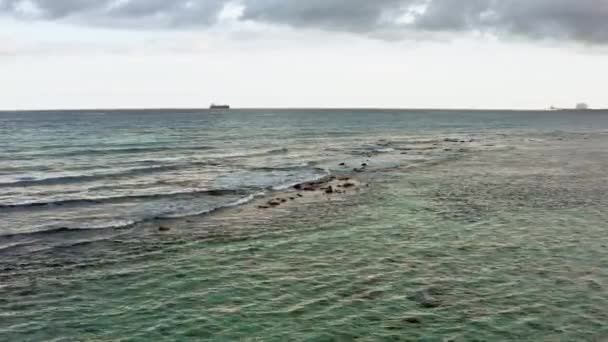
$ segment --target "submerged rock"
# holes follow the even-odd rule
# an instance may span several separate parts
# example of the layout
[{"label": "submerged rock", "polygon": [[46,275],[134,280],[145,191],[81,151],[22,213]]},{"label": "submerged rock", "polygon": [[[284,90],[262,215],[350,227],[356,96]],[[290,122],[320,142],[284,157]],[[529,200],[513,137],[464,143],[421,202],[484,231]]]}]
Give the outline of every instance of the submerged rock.
[{"label": "submerged rock", "polygon": [[280,205],[281,203],[281,202],[276,200],[272,200],[268,202],[268,205],[275,207]]},{"label": "submerged rock", "polygon": [[312,185],[308,184],[299,184],[294,186],[294,189],[304,191],[314,191],[315,189]]},{"label": "submerged rock", "polygon": [[403,320],[406,322],[412,324],[421,324],[422,322],[420,318],[418,317],[412,316],[414,317],[408,317]]},{"label": "submerged rock", "polygon": [[407,298],[417,303],[420,307],[425,308],[435,308],[439,307],[444,303],[433,295],[437,292],[432,289],[427,289],[429,290],[424,290],[414,293]]}]

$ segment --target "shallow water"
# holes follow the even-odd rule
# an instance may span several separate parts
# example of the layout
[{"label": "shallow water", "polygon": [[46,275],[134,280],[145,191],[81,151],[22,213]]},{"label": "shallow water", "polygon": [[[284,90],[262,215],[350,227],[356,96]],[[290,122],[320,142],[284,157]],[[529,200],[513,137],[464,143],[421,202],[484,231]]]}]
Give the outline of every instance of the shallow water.
[{"label": "shallow water", "polygon": [[[298,117],[292,131],[277,131],[275,139],[283,144],[265,145],[271,150],[286,148],[291,152],[298,136],[311,136],[297,156],[282,152],[260,161],[238,161],[253,167],[239,167],[212,177],[199,173],[218,189],[247,189],[252,182],[262,183],[252,191],[279,185],[286,180],[265,182],[268,174],[287,167],[283,164],[316,162],[314,167],[338,173],[338,162],[346,161],[353,166],[369,158],[370,168],[357,176],[370,185],[350,194],[268,211],[229,209],[212,214],[168,221],[173,230],[162,234],[154,221],[115,229],[90,229],[4,236],[0,267],[0,340],[269,340],[426,340],[430,341],[513,340],[607,340],[608,298],[608,250],[605,243],[608,168],[606,117],[594,116],[593,133],[583,121],[559,116],[554,120],[526,119],[531,113],[491,113],[480,123],[478,113],[439,113],[435,123],[421,114],[382,112],[374,121],[364,114],[347,114],[344,126],[316,113],[310,121]],[[279,117],[289,114],[255,112],[255,119],[229,118],[274,130],[261,116]],[[1,215],[24,216],[37,208],[2,208]],[[440,119],[454,114],[452,127]],[[13,223],[10,232],[30,229]],[[198,202],[187,197],[184,202],[197,209]],[[218,193],[214,200],[241,194]],[[223,153],[235,154],[228,148],[218,148]],[[184,156],[173,152],[171,158]]]}]

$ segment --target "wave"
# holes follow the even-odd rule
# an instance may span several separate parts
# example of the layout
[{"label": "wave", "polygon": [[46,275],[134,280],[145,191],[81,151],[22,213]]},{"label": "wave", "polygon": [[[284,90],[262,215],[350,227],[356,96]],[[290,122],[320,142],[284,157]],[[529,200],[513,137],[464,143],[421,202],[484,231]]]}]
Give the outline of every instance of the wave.
[{"label": "wave", "polygon": [[264,152],[266,153],[264,154],[284,154],[289,152],[289,149],[287,148],[279,148],[281,149],[276,149]]},{"label": "wave", "polygon": [[0,235],[0,238],[6,239],[25,236],[34,237],[41,235],[55,234],[64,233],[68,233],[91,232],[96,230],[117,229],[128,227],[134,225],[137,221],[129,221],[128,223],[116,225],[111,224],[104,226],[81,228],[61,227],[49,228],[37,231]]},{"label": "wave", "polygon": [[189,217],[207,215],[224,209],[236,207],[246,204],[252,201],[257,198],[265,196],[267,192],[258,192],[244,197],[232,202],[222,205],[208,209],[193,213],[187,213],[183,214],[171,215],[156,216],[153,218],[154,220],[175,219]]},{"label": "wave", "polygon": [[220,189],[216,189],[212,190],[190,191],[169,193],[165,194],[136,195],[130,196],[103,197],[97,198],[84,198],[60,200],[44,202],[29,202],[13,204],[0,204],[0,209],[16,209],[39,208],[47,207],[66,206],[70,205],[75,206],[83,205],[100,204],[116,203],[140,200],[144,200],[168,198],[183,196],[199,196],[203,195],[210,196],[219,196],[240,195],[244,194],[244,190]]},{"label": "wave", "polygon": [[322,172],[324,173],[316,177],[313,177],[309,179],[302,181],[288,183],[272,187],[272,190],[279,191],[288,189],[293,187],[299,184],[311,182],[315,182],[320,181],[327,178],[327,177],[331,176],[331,172],[329,170],[325,169],[319,169],[317,168],[316,170],[324,171]]},{"label": "wave", "polygon": [[[118,234],[127,233],[143,224],[166,220],[210,215],[226,209],[240,206],[265,196],[270,192],[283,190],[304,182],[318,181],[330,175],[328,170],[315,168],[316,171],[322,171],[322,174],[313,175],[296,183],[284,184],[265,189],[259,188],[225,189],[218,189],[195,191],[173,192],[175,193],[145,195],[71,199],[45,202],[34,202],[0,205],[0,211],[13,211],[20,216],[21,210],[38,209],[45,210],[63,206],[75,206],[107,204],[161,199],[168,201],[182,197],[186,199],[198,196],[235,196],[236,198],[225,199],[208,207],[202,207],[199,212],[195,209],[175,214],[168,214],[150,213],[144,217],[132,218],[120,221],[110,219],[95,225],[88,224],[85,218],[81,223],[76,222],[60,227],[54,226],[40,227],[35,231],[18,233],[0,234],[0,252],[18,249],[33,244],[45,243],[51,248],[70,246],[72,240],[82,243],[89,241],[97,241],[100,237],[109,238]],[[290,166],[275,168],[281,170],[300,170],[304,167]],[[52,243],[48,245],[48,241],[59,241],[57,246]],[[273,168],[263,168],[269,170]]]},{"label": "wave", "polygon": [[254,157],[259,157],[284,154],[290,153],[288,148],[281,148],[279,149],[275,149],[264,151],[252,153],[248,153],[233,155],[225,157],[227,159],[243,158]]},{"label": "wave", "polygon": [[379,153],[388,153],[393,152],[396,150],[393,148],[381,148],[377,149],[374,149],[374,152]]},{"label": "wave", "polygon": [[[105,225],[97,225],[93,227],[55,227],[44,229],[37,231],[0,235],[0,241],[13,240],[19,238],[44,236],[62,234],[82,234],[110,230],[123,230],[148,222],[199,216],[208,215],[226,209],[240,206],[248,203],[257,198],[265,196],[267,192],[259,192],[245,196],[232,202],[214,207],[198,212],[193,212],[174,215],[157,216],[153,216],[136,220],[126,220],[119,224],[115,221]],[[7,248],[19,247],[18,244],[5,244],[0,250]]]},{"label": "wave", "polygon": [[302,163],[298,165],[285,166],[267,167],[255,167],[250,169],[252,171],[275,172],[276,171],[315,171],[324,172],[328,170],[314,167],[311,167],[310,163]]},{"label": "wave", "polygon": [[[8,253],[16,251],[20,249],[36,246],[35,250],[45,250],[50,248],[69,247],[91,243],[97,241],[103,241],[115,235],[110,231],[117,231],[126,229],[134,226],[139,222],[130,221],[123,224],[114,225],[110,224],[105,226],[82,228],[56,227],[44,229],[36,231],[0,235],[0,253]],[[41,246],[40,241],[44,241]],[[52,236],[53,240],[49,240]]]},{"label": "wave", "polygon": [[198,163],[193,163],[178,165],[171,165],[141,168],[128,169],[113,173],[106,173],[85,175],[63,176],[38,179],[31,177],[25,177],[17,181],[13,182],[0,183],[0,188],[37,186],[44,185],[52,185],[89,182],[105,179],[121,178],[169,171],[205,165],[213,165],[205,162],[196,162]]},{"label": "wave", "polygon": [[66,151],[60,151],[41,154],[42,153],[29,153],[13,155],[8,158],[1,158],[4,159],[14,160],[25,159],[30,159],[38,157],[63,157],[86,156],[92,156],[114,154],[126,154],[149,153],[153,153],[171,151],[187,151],[208,150],[215,149],[215,147],[209,146],[180,146],[170,147],[166,146],[164,147],[130,147],[126,148],[90,149],[86,149]]}]

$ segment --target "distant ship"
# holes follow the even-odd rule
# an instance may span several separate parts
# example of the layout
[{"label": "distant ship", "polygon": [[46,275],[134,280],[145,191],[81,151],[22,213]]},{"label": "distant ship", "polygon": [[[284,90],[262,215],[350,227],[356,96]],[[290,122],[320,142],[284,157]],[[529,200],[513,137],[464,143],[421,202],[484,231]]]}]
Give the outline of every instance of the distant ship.
[{"label": "distant ship", "polygon": [[223,105],[211,104],[210,107],[210,109],[230,109],[230,106],[228,105]]},{"label": "distant ship", "polygon": [[584,103],[579,103],[573,108],[561,108],[552,106],[548,109],[550,110],[557,111],[586,111],[591,110],[591,109],[588,104]]}]

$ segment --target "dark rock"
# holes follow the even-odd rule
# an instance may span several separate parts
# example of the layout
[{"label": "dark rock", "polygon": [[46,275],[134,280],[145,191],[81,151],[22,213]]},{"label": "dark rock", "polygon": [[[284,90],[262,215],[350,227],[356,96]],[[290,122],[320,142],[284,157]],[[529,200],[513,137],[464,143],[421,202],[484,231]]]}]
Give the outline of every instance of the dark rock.
[{"label": "dark rock", "polygon": [[269,209],[270,207],[269,206],[261,205],[257,207],[260,209]]},{"label": "dark rock", "polygon": [[441,306],[442,305],[441,301],[438,300],[434,298],[427,298],[423,301],[419,302],[419,305],[424,308],[436,308]]},{"label": "dark rock", "polygon": [[366,163],[362,163],[361,165],[362,167],[366,167],[369,165]]},{"label": "dark rock", "polygon": [[297,197],[301,197],[299,198],[303,197],[303,195],[298,193],[297,196]]},{"label": "dark rock", "polygon": [[283,203],[287,202],[287,199],[280,199],[281,203]]},{"label": "dark rock", "polygon": [[451,138],[447,138],[443,140],[445,141],[443,142],[449,142],[456,143],[460,141],[457,139]]},{"label": "dark rock", "polygon": [[350,177],[346,177],[342,176],[344,177],[338,177],[337,179],[340,181],[346,181],[350,180]]},{"label": "dark rock", "polygon": [[19,296],[25,297],[26,296],[30,296],[36,294],[36,290],[32,289],[25,289],[27,290],[18,291],[16,294]]},{"label": "dark rock", "polygon": [[348,183],[344,183],[343,186],[345,188],[350,188],[356,186],[355,184],[351,182],[346,182]]},{"label": "dark rock", "polygon": [[303,184],[297,184],[293,187],[295,188],[293,189],[300,190],[303,188]]},{"label": "dark rock", "polygon": [[282,203],[281,202],[276,200],[272,200],[268,202],[268,205],[273,206],[278,206]]},{"label": "dark rock", "polygon": [[325,192],[326,194],[330,194],[334,193],[334,190],[332,186],[329,186],[326,190],[325,188]]},{"label": "dark rock", "polygon": [[289,199],[293,201],[293,200],[297,199],[294,197],[290,197]]},{"label": "dark rock", "polygon": [[418,317],[412,316],[414,317],[408,317],[403,320],[406,322],[412,324],[421,324],[422,322],[420,318]]},{"label": "dark rock", "polygon": [[158,229],[159,231],[164,232],[170,231],[171,229],[170,227],[162,226],[161,225]]},{"label": "dark rock", "polygon": [[346,166],[346,163],[342,162],[344,163],[340,163],[339,166]]},{"label": "dark rock", "polygon": [[364,172],[364,169],[360,169],[356,168],[352,170],[355,172],[360,173]]}]

